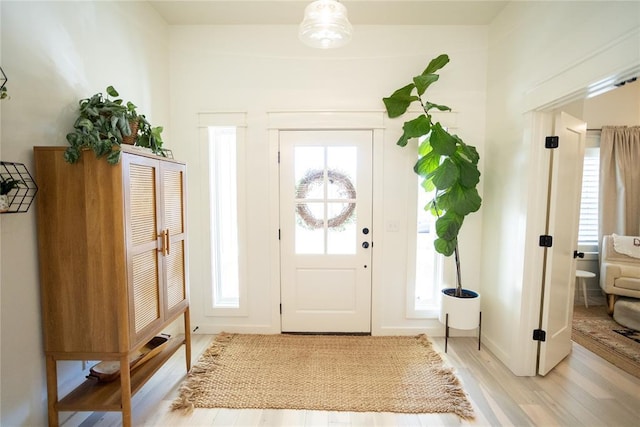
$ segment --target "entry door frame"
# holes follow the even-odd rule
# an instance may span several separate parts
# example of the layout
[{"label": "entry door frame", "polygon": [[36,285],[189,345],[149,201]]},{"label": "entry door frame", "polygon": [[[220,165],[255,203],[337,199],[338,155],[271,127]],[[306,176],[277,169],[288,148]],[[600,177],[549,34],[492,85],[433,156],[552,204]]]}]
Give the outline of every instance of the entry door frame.
[{"label": "entry door frame", "polygon": [[371,287],[371,323],[373,332],[379,322],[378,317],[381,306],[378,297],[381,284],[380,275],[375,265],[381,265],[381,251],[383,235],[382,206],[382,190],[384,111],[337,111],[315,110],[313,111],[276,111],[267,113],[269,148],[269,185],[270,191],[269,222],[271,231],[269,245],[269,261],[271,268],[270,282],[272,286],[271,315],[271,325],[278,325],[281,332],[280,311],[281,298],[280,294],[281,270],[279,231],[280,204],[279,183],[279,131],[290,130],[371,130],[373,134],[372,189],[372,230],[374,230],[376,249],[372,254]]}]

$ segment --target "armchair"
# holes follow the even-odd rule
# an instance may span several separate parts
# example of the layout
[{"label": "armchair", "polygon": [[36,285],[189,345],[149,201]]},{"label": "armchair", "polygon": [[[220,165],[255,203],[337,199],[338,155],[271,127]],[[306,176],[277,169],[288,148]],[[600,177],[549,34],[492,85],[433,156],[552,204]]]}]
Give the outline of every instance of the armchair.
[{"label": "armchair", "polygon": [[632,257],[616,251],[614,247],[614,240],[612,235],[604,235],[601,249],[600,274],[600,286],[606,295],[609,315],[613,313],[615,301],[618,296],[622,296],[640,298],[640,258]]}]

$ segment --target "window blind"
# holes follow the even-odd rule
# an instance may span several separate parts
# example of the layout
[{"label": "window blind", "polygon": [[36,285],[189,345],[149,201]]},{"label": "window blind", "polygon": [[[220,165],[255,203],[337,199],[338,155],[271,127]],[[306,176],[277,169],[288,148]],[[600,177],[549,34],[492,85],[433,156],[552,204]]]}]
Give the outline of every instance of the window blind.
[{"label": "window blind", "polygon": [[598,208],[599,186],[599,148],[587,148],[585,152],[581,197],[578,244],[586,246],[598,246]]}]

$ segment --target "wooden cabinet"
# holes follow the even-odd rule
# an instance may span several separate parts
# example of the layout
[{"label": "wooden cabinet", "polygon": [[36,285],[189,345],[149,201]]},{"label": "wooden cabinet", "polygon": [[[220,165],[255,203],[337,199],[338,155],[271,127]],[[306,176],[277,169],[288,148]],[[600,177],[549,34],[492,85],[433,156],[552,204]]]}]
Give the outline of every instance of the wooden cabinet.
[{"label": "wooden cabinet", "polygon": [[[63,157],[64,147],[34,147],[36,181],[41,183],[37,201],[39,256],[44,344],[47,370],[49,425],[58,425],[58,411],[122,411],[123,425],[131,425],[131,397],[166,360],[184,343],[188,372],[191,359],[187,263],[186,190],[186,168],[183,163],[140,152],[124,146],[120,163],[114,166],[86,151],[77,164],[67,164]],[[57,360],[120,360],[121,371],[120,380],[104,384],[87,381],[65,397],[58,397]],[[161,353],[130,373],[129,357],[181,315],[184,319],[185,335],[173,338]]]}]

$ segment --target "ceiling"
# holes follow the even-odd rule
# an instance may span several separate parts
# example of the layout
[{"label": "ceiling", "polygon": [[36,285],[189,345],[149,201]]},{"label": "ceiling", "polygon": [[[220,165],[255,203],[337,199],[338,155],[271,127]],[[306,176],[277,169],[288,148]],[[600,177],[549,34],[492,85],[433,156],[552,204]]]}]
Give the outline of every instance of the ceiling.
[{"label": "ceiling", "polygon": [[[353,25],[488,25],[506,5],[509,1],[459,0],[341,0],[348,10],[349,19]],[[170,25],[276,25],[299,24],[302,19],[304,8],[313,0],[152,0],[148,1]]]}]

